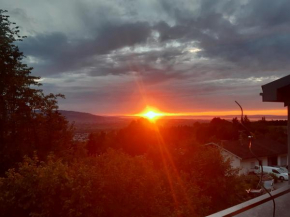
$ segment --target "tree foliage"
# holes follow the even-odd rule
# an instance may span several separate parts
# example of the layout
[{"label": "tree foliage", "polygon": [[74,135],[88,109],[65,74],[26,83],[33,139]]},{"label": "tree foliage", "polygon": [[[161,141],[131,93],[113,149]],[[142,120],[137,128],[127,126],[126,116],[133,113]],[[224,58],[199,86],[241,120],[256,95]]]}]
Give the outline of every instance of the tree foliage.
[{"label": "tree foliage", "polygon": [[[164,172],[155,170],[152,164],[146,158],[134,157],[110,149],[109,152],[97,158],[92,158],[87,161],[76,162],[71,164],[67,164],[51,156],[47,162],[42,162],[36,157],[32,158],[26,158],[17,170],[11,169],[7,174],[7,178],[0,178],[0,212],[4,216],[18,217],[25,216],[40,216],[44,217],[61,216],[126,216],[130,217],[141,216],[198,216],[198,207],[204,201],[196,196],[198,192],[197,188],[189,185],[186,187],[187,193],[191,193],[190,197],[190,205],[187,200],[181,201],[181,186],[176,183],[167,184],[166,177]],[[179,200],[178,204],[173,200],[172,191],[178,192],[173,196]]]},{"label": "tree foliage", "polygon": [[5,216],[41,216],[45,217],[60,216],[162,216],[204,216],[243,201],[247,195],[245,195],[245,187],[237,175],[237,171],[230,168],[229,161],[224,161],[216,150],[202,147],[195,147],[195,152],[185,150],[174,156],[164,157],[161,167],[156,168],[151,160],[144,156],[131,156],[122,152],[111,149],[101,155],[94,157],[81,158],[69,163],[50,155],[47,161],[40,161],[37,157],[27,158],[21,163],[18,169],[10,169],[4,177],[0,179],[0,212]]},{"label": "tree foliage", "polygon": [[51,94],[45,95],[42,90],[38,88],[41,84],[38,81],[39,77],[31,75],[32,68],[27,66],[23,61],[25,57],[16,44],[24,38],[19,35],[19,27],[9,21],[9,16],[4,14],[8,11],[0,10],[0,157],[0,174],[19,161],[27,154],[31,155],[35,149],[39,152],[40,156],[46,156],[49,151],[60,151],[61,147],[65,146],[70,137],[69,128],[66,121],[57,111],[57,97],[64,97],[60,94],[56,95]]},{"label": "tree foliage", "polygon": [[86,147],[88,154],[92,156],[97,156],[95,155],[103,153],[105,152],[107,147],[106,146],[106,134],[104,132],[101,132],[97,133],[91,133],[87,142]]}]

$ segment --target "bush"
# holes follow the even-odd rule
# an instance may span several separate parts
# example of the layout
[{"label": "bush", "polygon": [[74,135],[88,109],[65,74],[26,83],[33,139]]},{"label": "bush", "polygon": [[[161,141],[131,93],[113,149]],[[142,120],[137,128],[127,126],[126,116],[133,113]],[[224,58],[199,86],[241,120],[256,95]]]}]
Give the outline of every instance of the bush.
[{"label": "bush", "polygon": [[1,216],[21,217],[28,216],[39,216],[43,217],[62,216],[111,216],[109,217],[119,216],[198,216],[204,199],[197,196],[200,190],[197,187],[185,182],[185,177],[171,175],[171,182],[167,181],[168,175],[174,173],[170,171],[155,170],[151,162],[143,157],[132,157],[121,152],[110,150],[108,152],[100,156],[93,158],[86,158],[70,164],[66,163],[59,159],[56,159],[52,156],[45,162],[40,161],[36,156],[33,158],[25,158],[24,162],[19,165],[19,170],[11,169],[7,172],[6,177],[0,179],[0,210]]}]

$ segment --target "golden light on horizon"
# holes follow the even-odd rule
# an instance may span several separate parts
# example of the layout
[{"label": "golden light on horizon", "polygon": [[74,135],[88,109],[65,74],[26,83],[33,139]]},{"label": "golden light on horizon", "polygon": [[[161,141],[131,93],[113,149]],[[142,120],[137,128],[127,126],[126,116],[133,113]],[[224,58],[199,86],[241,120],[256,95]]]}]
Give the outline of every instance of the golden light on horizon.
[{"label": "golden light on horizon", "polygon": [[[194,112],[180,112],[172,113],[162,112],[157,109],[153,107],[147,107],[142,112],[138,114],[130,115],[128,116],[137,116],[146,118],[150,120],[154,120],[158,118],[165,117],[210,117],[229,116],[238,116],[242,115],[240,110],[222,111],[214,111]],[[246,110],[244,111],[244,115],[262,115],[260,116],[266,115],[283,116],[287,115],[286,109],[276,109],[270,110]]]},{"label": "golden light on horizon", "polygon": [[154,112],[155,111],[148,111],[147,113],[143,114],[143,116],[151,120],[152,120],[157,117],[162,116],[162,114]]},{"label": "golden light on horizon", "polygon": [[147,106],[146,109],[142,110],[144,111],[140,113],[133,116],[138,116],[146,118],[152,121],[154,121],[158,118],[165,115],[167,113],[163,113],[161,112],[157,109],[155,107]]}]

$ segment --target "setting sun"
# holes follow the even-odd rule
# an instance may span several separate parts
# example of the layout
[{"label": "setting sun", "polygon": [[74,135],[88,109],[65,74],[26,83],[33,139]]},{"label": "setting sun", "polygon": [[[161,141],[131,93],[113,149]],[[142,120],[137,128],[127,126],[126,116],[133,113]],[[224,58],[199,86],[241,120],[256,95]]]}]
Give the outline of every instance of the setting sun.
[{"label": "setting sun", "polygon": [[149,106],[147,106],[146,109],[142,110],[144,111],[140,113],[133,116],[137,116],[146,118],[152,121],[154,121],[158,118],[165,115],[166,114],[159,111],[159,110],[153,107]]},{"label": "setting sun", "polygon": [[146,113],[142,115],[147,118],[152,120],[153,119],[156,117],[160,116],[162,115],[153,111],[149,111]]}]

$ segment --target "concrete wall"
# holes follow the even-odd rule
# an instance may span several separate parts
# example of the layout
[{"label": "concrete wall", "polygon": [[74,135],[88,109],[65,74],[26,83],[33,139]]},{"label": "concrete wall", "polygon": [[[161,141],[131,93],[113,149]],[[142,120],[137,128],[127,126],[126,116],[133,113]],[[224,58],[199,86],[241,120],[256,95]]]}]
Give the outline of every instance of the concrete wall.
[{"label": "concrete wall", "polygon": [[288,163],[287,164],[288,160],[287,154],[284,155],[282,155],[278,156],[278,165],[281,166],[286,166]]},{"label": "concrete wall", "polygon": [[[272,217],[273,215],[273,203],[272,201],[268,201],[268,202],[262,204],[249,210],[234,216],[241,217]],[[286,194],[277,198],[275,198],[276,208],[275,216],[278,217],[289,217],[290,215],[289,211],[290,203],[290,193]]]},{"label": "concrete wall", "polygon": [[221,149],[221,153],[224,158],[226,159],[230,159],[231,161],[231,166],[234,168],[241,168],[241,159],[236,156],[225,150]]},{"label": "concrete wall", "polygon": [[[259,162],[254,158],[250,158],[252,159],[246,159],[241,161],[241,173],[246,174],[250,173],[248,172],[253,172],[254,170],[253,166],[258,165],[259,165]],[[262,165],[268,165],[268,160],[265,156],[264,158],[258,158],[262,161]]]},{"label": "concrete wall", "polygon": [[[252,199],[239,204],[216,213],[214,213],[206,217],[219,217],[226,216],[249,217],[272,217],[274,209],[273,202],[268,194],[263,194],[263,195],[256,197]],[[285,182],[285,186],[271,192],[273,198],[275,198],[276,208],[275,217],[289,217],[290,197],[290,189],[289,185]],[[240,214],[233,214],[238,213]]]}]

